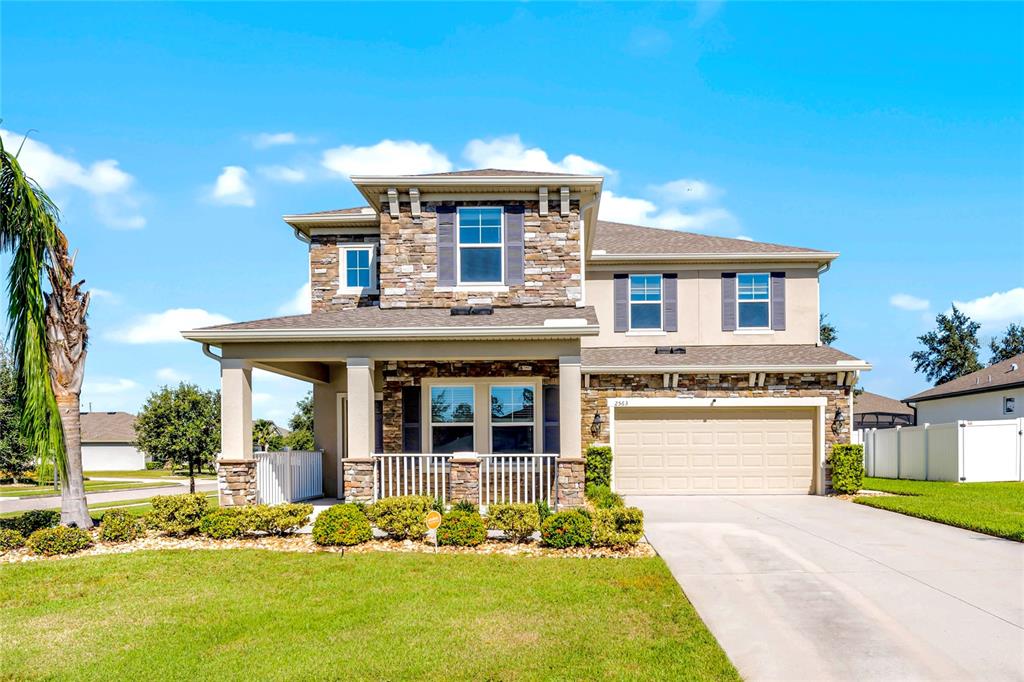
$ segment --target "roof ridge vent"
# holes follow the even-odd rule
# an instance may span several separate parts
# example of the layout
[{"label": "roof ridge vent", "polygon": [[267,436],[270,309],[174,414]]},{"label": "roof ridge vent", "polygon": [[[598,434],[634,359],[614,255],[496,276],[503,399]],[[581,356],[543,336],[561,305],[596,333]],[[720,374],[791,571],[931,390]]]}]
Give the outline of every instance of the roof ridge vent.
[{"label": "roof ridge vent", "polygon": [[470,309],[470,315],[489,315],[493,314],[493,307],[490,305],[473,305]]},{"label": "roof ridge vent", "polygon": [[450,315],[455,316],[463,316],[470,315],[472,310],[471,306],[453,306],[450,310]]}]

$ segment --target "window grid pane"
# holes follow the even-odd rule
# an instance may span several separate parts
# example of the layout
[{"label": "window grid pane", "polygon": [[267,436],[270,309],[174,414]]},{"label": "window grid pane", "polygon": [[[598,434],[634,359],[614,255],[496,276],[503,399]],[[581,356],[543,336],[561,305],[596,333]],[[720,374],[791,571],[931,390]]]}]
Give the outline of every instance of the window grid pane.
[{"label": "window grid pane", "polygon": [[635,302],[639,301],[656,302],[660,302],[662,294],[662,275],[630,275],[630,300]]},{"label": "window grid pane", "polygon": [[491,413],[492,421],[495,425],[506,424],[532,424],[534,420],[534,391],[532,387],[526,386],[492,386],[491,391]]},{"label": "window grid pane", "polygon": [[347,249],[346,254],[346,285],[350,287],[356,287],[367,288],[370,286],[371,276],[370,265],[371,255],[369,249]]},{"label": "window grid pane", "polygon": [[737,286],[738,299],[742,301],[768,301],[770,296],[769,274],[739,274]]}]

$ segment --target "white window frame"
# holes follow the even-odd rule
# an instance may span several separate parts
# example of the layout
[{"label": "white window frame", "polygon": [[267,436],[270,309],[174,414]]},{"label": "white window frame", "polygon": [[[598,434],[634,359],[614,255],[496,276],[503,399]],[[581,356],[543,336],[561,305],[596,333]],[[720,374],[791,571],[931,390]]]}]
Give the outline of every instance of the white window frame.
[{"label": "white window frame", "polygon": [[1016,414],[1016,398],[1011,396],[1003,397],[1003,415]]},{"label": "white window frame", "polygon": [[[338,293],[346,295],[356,295],[375,294],[379,293],[379,287],[377,275],[377,249],[375,244],[359,243],[339,245],[339,284]],[[369,287],[351,287],[347,285],[347,276],[348,272],[347,255],[351,251],[369,251]]]},{"label": "white window frame", "polygon": [[543,378],[536,376],[525,376],[521,377],[486,377],[476,378],[454,377],[426,377],[421,380],[421,423],[429,427],[422,429],[422,452],[433,453],[433,427],[430,395],[433,388],[440,386],[474,386],[474,420],[473,427],[475,452],[485,454],[493,454],[492,427],[490,411],[490,390],[492,386],[531,386],[534,391],[534,437],[533,454],[543,454],[543,417],[544,413],[543,392]]},{"label": "white window frame", "polygon": [[[455,233],[456,251],[456,279],[458,287],[485,287],[502,286],[505,282],[505,243],[504,239],[505,227],[505,218],[504,207],[498,206],[465,206],[457,208],[456,213]],[[500,213],[499,240],[497,244],[490,243],[486,244],[461,244],[461,213],[463,209],[497,209]],[[461,268],[461,252],[463,248],[495,248],[499,248],[499,256],[500,276],[497,281],[479,282],[463,282]]]},{"label": "white window frame", "polygon": [[533,417],[532,422],[494,422],[489,409],[487,414],[488,426],[488,442],[490,452],[494,452],[493,440],[494,428],[500,428],[526,426],[533,426],[533,447],[530,453],[503,453],[512,456],[519,454],[537,454],[537,442],[538,428],[543,428],[543,422],[538,426],[538,413],[542,407],[541,402],[542,398],[541,391],[534,382],[527,380],[518,382],[509,382],[491,383],[487,385],[488,404],[490,400],[493,388],[528,388],[532,390],[534,398],[533,405]]},{"label": "white window frame", "polygon": [[[627,296],[629,308],[628,317],[628,332],[635,335],[646,334],[659,334],[663,333],[665,325],[664,294],[664,282],[663,275],[659,273],[630,273],[627,278],[628,283]],[[636,302],[632,301],[632,278],[635,276],[655,276],[659,278],[659,288],[658,290],[659,300],[656,302],[660,309],[660,322],[657,328],[648,327],[634,328],[632,317],[632,311],[634,303],[642,305],[653,305],[655,301],[648,301]]]},{"label": "white window frame", "polygon": [[[736,275],[736,333],[753,332],[762,332],[771,331],[772,312],[771,289],[771,277],[770,273],[760,272],[743,272]],[[744,301],[740,300],[739,287],[740,289],[739,278],[742,276],[765,276],[768,280],[768,288],[767,297],[763,302],[761,299]],[[740,305],[743,303],[761,303],[766,302],[768,306],[767,324],[763,326],[741,326],[740,315]]]},{"label": "white window frame", "polygon": [[[473,382],[462,380],[461,381],[424,384],[423,389],[426,399],[420,401],[426,404],[426,422],[430,427],[426,430],[427,443],[426,452],[433,452],[433,432],[435,427],[470,426],[472,433],[474,452],[478,441],[478,392],[477,387]],[[469,388],[472,393],[473,420],[469,422],[434,422],[432,418],[432,396],[433,388]]]}]

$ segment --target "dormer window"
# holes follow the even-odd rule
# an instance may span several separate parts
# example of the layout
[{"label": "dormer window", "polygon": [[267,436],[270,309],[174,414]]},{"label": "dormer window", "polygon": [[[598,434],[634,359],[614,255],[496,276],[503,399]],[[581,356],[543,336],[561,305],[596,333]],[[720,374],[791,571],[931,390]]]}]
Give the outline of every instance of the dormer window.
[{"label": "dormer window", "polygon": [[503,209],[499,207],[464,207],[458,209],[457,215],[458,255],[458,284],[500,284],[504,283],[503,260]]},{"label": "dormer window", "polygon": [[362,294],[377,293],[376,260],[376,250],[372,244],[352,244],[339,246],[339,293],[346,294]]}]

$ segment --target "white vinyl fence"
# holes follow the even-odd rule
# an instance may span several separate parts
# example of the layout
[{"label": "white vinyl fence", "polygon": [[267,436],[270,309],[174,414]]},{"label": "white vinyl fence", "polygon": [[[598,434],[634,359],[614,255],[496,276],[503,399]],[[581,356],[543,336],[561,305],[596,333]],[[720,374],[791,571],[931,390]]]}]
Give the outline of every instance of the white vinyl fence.
[{"label": "white vinyl fence", "polygon": [[275,504],[313,499],[323,496],[323,453],[319,451],[287,451],[283,452],[255,452],[257,463],[256,473],[257,483],[257,502],[261,504]]},{"label": "white vinyl fence", "polygon": [[522,454],[524,455],[480,455],[480,504],[485,507],[492,504],[545,502],[552,507],[557,475],[556,455]]},{"label": "white vinyl fence", "polygon": [[374,500],[388,497],[408,495],[422,495],[441,500],[446,503],[449,496],[451,454],[375,454],[374,459]]},{"label": "white vinyl fence", "polygon": [[1022,434],[1024,419],[964,421],[887,429],[868,429],[860,432],[865,448],[864,454],[866,474],[873,477],[924,480],[971,482],[1024,481],[1022,466]]}]

